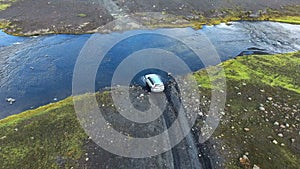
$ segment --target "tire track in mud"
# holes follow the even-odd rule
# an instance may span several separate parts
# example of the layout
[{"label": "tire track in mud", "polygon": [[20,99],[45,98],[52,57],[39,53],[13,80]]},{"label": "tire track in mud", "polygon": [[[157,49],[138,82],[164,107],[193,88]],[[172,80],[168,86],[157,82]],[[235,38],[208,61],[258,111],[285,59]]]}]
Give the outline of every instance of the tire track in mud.
[{"label": "tire track in mud", "polygon": [[[171,152],[172,156],[173,166],[175,169],[186,168],[200,169],[209,168],[210,165],[204,165],[200,163],[200,160],[198,155],[199,153],[198,149],[195,143],[195,141],[198,139],[194,139],[194,137],[191,132],[179,143],[179,144],[172,148]],[[179,89],[171,85],[167,87],[164,94],[166,95],[167,101],[167,105],[162,115],[166,125],[166,129],[168,129],[172,124],[175,119],[178,118],[178,108],[181,103],[180,99],[177,92],[178,90]],[[189,128],[188,121],[186,118],[179,118],[179,122],[181,130],[185,130]],[[175,133],[171,133],[169,130],[169,141],[171,142],[173,141],[172,137],[176,137]],[[159,104],[163,102],[158,100],[157,103]]]}]

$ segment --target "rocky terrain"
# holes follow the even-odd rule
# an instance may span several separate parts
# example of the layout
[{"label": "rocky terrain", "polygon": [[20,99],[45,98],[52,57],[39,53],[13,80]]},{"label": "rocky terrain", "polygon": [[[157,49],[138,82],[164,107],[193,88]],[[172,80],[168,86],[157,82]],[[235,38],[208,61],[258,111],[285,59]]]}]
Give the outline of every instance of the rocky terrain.
[{"label": "rocky terrain", "polygon": [[87,1],[73,0],[75,1],[67,0],[2,0],[0,3],[0,26],[6,33],[17,35],[34,35],[56,33],[70,33],[74,34],[83,33],[100,32],[105,33],[115,31],[121,31],[133,29],[145,29],[163,27],[183,27],[192,26],[199,29],[204,24],[219,24],[217,23],[237,20],[275,20],[292,23],[299,23],[299,13],[300,5],[298,0],[275,1],[269,0],[242,1],[236,0],[196,0],[179,0],[170,2],[159,0],[151,1],[129,0],[131,1],[117,0],[93,0]]},{"label": "rocky terrain", "polygon": [[[285,168],[296,169],[300,167],[300,125],[300,107],[299,103],[300,97],[299,78],[300,52],[277,55],[259,55],[243,57],[227,61],[221,64],[225,69],[227,84],[226,93],[227,91],[226,107],[223,112],[219,112],[222,117],[220,124],[211,138],[203,144],[197,144],[199,152],[199,161],[204,156],[211,164],[206,168]],[[48,105],[0,120],[0,151],[2,168],[127,168],[142,168],[146,166],[150,168],[172,168],[172,163],[169,152],[149,158],[141,159],[133,159],[116,156],[104,150],[92,141],[90,137],[86,135],[79,123],[74,110],[72,96],[62,101]],[[199,91],[201,95],[198,119],[192,130],[195,137],[200,134],[199,131],[207,115],[207,108],[210,104],[210,90],[219,86],[212,86],[204,69],[193,74],[199,85]],[[101,109],[105,109],[107,118],[116,116],[109,90],[96,94],[98,103]],[[177,146],[180,153],[184,153],[185,145],[184,141]],[[74,99],[84,100],[93,94],[85,94]],[[137,96],[137,99],[147,100],[147,93]],[[212,80],[218,80],[218,71],[215,76]],[[215,67],[210,67],[211,70],[220,70]]]}]

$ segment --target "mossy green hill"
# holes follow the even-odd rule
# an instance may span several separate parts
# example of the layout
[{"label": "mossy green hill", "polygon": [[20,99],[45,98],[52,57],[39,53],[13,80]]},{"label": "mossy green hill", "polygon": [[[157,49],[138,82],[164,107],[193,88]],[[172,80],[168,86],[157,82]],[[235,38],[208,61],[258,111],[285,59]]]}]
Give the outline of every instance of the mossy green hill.
[{"label": "mossy green hill", "polygon": [[[299,133],[300,115],[300,52],[286,54],[245,56],[224,62],[219,66],[223,66],[225,70],[227,83],[227,98],[225,112],[220,124],[211,139],[214,144],[213,148],[225,161],[226,168],[252,168],[254,164],[262,168],[300,168],[300,137]],[[0,163],[3,168],[82,168],[86,162],[86,153],[89,153],[85,145],[89,139],[78,122],[73,105],[73,97],[64,100],[18,114],[0,120]],[[201,94],[209,96],[211,86],[205,70],[193,73],[201,87]],[[109,92],[96,94],[99,104],[111,102]],[[75,99],[83,99],[91,94],[79,96]],[[245,154],[248,159],[240,158]],[[215,69],[214,66],[207,69]],[[215,78],[219,78],[217,72]]]}]

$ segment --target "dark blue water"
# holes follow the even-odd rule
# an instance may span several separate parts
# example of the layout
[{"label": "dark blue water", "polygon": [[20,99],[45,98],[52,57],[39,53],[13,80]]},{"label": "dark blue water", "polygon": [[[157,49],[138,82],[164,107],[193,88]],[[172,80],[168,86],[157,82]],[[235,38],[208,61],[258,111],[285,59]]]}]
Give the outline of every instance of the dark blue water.
[{"label": "dark blue water", "polygon": [[[0,118],[1,118],[43,105],[60,100],[71,95],[72,87],[72,79],[74,66],[81,50],[91,35],[53,35],[37,37],[16,37],[8,35],[0,31]],[[208,26],[198,32],[204,33],[215,47],[222,61],[229,59],[242,54],[250,54],[258,52],[269,53],[282,53],[300,50],[300,26],[287,24],[267,22],[236,22],[229,26],[223,24],[218,26]],[[118,43],[108,52],[99,68],[99,73],[97,76],[95,84],[97,89],[110,85],[111,78],[114,70],[122,60],[132,53],[141,49],[154,48],[164,49],[174,53],[187,63],[191,70],[195,71],[203,67],[202,63],[191,49],[183,43],[162,35],[149,34],[146,30],[144,34],[132,37]],[[103,44],[108,36],[121,36],[123,33],[111,33],[113,34],[103,36]],[[16,102],[11,105],[5,100],[9,97],[15,98]],[[200,39],[197,35],[190,41],[197,45]],[[196,32],[190,28],[182,28],[182,30]],[[172,33],[172,29],[168,29],[168,32]]]}]

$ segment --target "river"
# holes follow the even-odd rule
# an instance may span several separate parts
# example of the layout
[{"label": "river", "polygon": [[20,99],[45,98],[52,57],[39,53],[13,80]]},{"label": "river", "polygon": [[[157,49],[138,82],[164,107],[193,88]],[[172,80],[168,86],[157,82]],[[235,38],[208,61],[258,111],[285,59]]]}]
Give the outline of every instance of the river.
[{"label": "river", "polygon": [[[74,66],[79,54],[85,43],[92,35],[88,34],[78,35],[51,35],[32,37],[17,37],[6,34],[0,31],[0,119],[30,109],[66,98],[72,94],[72,79]],[[233,58],[239,55],[246,55],[255,53],[260,54],[269,53],[267,54],[284,53],[300,50],[300,25],[295,25],[271,22],[234,22],[230,25],[222,24],[215,26],[205,26],[200,30],[194,30],[191,28],[179,28],[188,31],[205,34],[214,46],[223,61]],[[170,49],[190,66],[191,70],[195,71],[203,68],[203,64],[194,61],[193,53],[185,45],[172,41],[165,37],[142,34],[122,42],[112,48],[101,68],[104,73],[97,76],[95,84],[97,89],[109,86],[112,73],[119,63],[130,53],[145,48],[157,48]],[[123,33],[112,33],[108,35],[98,35],[103,37],[103,44],[106,38],[110,36],[114,37],[121,36]],[[10,97],[16,99],[16,103],[10,104],[5,100]],[[196,45],[199,41],[196,35],[192,40]],[[167,29],[171,34],[173,29]]]}]

